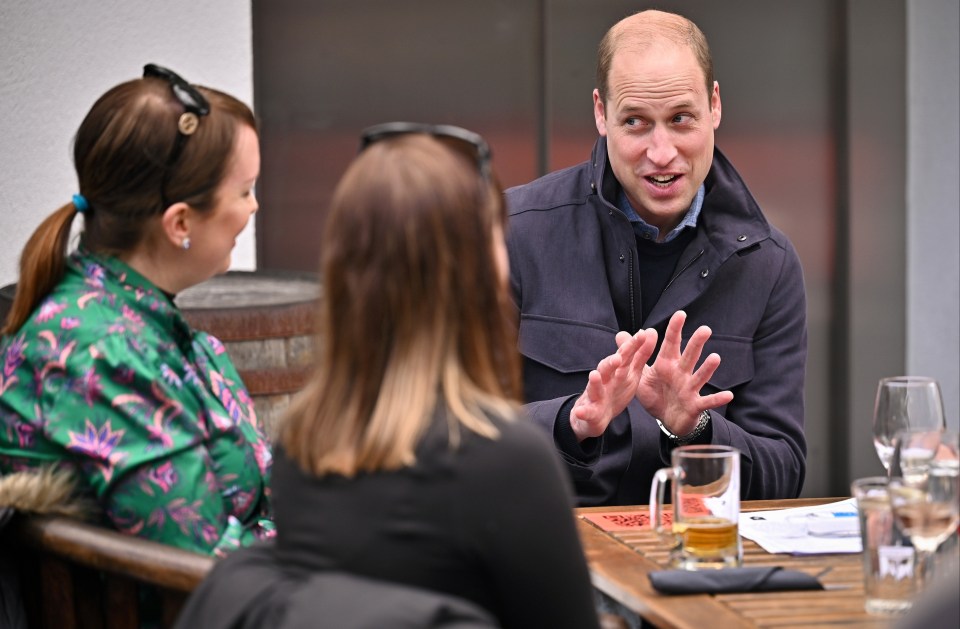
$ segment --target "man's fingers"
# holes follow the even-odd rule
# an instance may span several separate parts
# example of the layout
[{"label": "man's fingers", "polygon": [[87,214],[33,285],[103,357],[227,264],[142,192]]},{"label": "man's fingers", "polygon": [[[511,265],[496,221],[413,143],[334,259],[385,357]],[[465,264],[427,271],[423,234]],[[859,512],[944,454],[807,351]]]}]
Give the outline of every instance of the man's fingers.
[{"label": "man's fingers", "polygon": [[682,337],[682,329],[686,319],[685,311],[679,310],[672,315],[665,332],[660,354],[664,355],[668,358],[679,357]]},{"label": "man's fingers", "polygon": [[709,327],[704,325],[697,328],[684,348],[680,360],[680,367],[686,371],[692,371],[699,360],[707,340],[711,337],[712,331]]},{"label": "man's fingers", "polygon": [[[602,382],[607,382],[614,374],[623,362],[622,357],[618,354],[613,354],[601,360],[595,371]],[[593,372],[589,375],[593,376]]]},{"label": "man's fingers", "polygon": [[[587,403],[592,403],[601,398],[605,380],[599,369],[589,372],[587,384],[585,388],[584,393],[580,398]],[[600,362],[602,366],[603,361]]]},{"label": "man's fingers", "polygon": [[694,381],[696,390],[701,390],[707,383],[714,374],[721,363],[721,359],[719,355],[715,353],[711,353],[704,361],[702,365],[693,373]]},{"label": "man's fingers", "polygon": [[652,355],[656,348],[658,337],[657,331],[652,328],[646,330],[642,330],[638,335],[640,343],[637,350],[636,358],[641,362],[645,364]]},{"label": "man's fingers", "polygon": [[593,370],[588,377],[588,383],[580,397],[575,403],[570,415],[578,420],[590,422],[594,419],[596,412],[595,408],[596,390],[596,384],[594,378],[599,378],[599,374]]},{"label": "man's fingers", "polygon": [[[624,364],[636,363],[636,352],[642,352],[646,346],[650,330],[640,330],[634,335],[625,332],[621,332],[617,334],[618,353],[622,358]],[[649,356],[649,350],[642,359],[645,361]]]},{"label": "man's fingers", "polygon": [[721,391],[716,393],[701,397],[701,405],[706,409],[713,409],[728,404],[733,400],[734,396],[731,391]]}]

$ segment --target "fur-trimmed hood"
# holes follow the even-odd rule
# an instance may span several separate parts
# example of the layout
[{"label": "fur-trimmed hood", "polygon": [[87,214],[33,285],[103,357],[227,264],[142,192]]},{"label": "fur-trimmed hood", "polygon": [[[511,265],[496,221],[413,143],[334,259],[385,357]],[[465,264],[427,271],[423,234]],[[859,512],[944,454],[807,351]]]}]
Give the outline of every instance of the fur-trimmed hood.
[{"label": "fur-trimmed hood", "polygon": [[70,471],[51,466],[33,470],[17,472],[0,477],[0,510],[12,509],[22,512],[69,517],[79,519],[88,519],[94,510],[90,501],[78,496],[76,479]]}]

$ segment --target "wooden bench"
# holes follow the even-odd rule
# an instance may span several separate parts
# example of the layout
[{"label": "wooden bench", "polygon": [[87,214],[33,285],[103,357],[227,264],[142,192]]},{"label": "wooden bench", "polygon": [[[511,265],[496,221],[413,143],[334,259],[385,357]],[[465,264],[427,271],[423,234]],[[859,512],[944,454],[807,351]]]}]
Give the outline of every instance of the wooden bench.
[{"label": "wooden bench", "polygon": [[19,574],[19,584],[30,629],[138,629],[143,611],[144,588],[153,588],[147,599],[156,601],[154,612],[161,627],[171,627],[187,597],[213,566],[216,559],[66,518],[17,514],[0,533],[0,547],[7,558],[13,558]]}]

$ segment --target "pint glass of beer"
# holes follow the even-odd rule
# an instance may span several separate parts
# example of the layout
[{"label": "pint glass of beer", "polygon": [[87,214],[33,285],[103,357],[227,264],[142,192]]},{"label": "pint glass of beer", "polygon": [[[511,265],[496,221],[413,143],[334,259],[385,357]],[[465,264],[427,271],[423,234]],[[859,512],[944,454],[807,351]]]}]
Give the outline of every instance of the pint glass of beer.
[{"label": "pint glass of beer", "polygon": [[[650,498],[651,522],[659,534],[672,542],[671,560],[675,567],[689,569],[734,567],[742,564],[742,544],[737,530],[740,510],[740,452],[729,446],[693,445],[674,448],[671,458],[672,467],[659,469],[652,482]],[[665,490],[668,483],[672,484],[672,520],[668,523],[664,507]]]}]

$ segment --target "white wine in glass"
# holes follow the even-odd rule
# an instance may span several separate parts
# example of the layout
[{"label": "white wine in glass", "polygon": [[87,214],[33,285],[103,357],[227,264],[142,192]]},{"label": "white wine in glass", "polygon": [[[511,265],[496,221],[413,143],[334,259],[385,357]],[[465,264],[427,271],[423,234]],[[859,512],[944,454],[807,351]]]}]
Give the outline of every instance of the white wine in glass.
[{"label": "white wine in glass", "polygon": [[923,431],[909,430],[896,433],[895,450],[890,471],[891,477],[888,486],[889,497],[897,524],[905,534],[909,536],[917,552],[921,583],[928,580],[931,572],[935,572],[930,563],[940,545],[957,530],[960,519],[960,436],[956,431],[940,430]]},{"label": "white wine in glass", "polygon": [[938,382],[931,378],[911,376],[901,376],[880,379],[876,396],[873,423],[874,444],[879,458],[885,469],[890,470],[890,462],[894,449],[894,439],[898,431],[906,429],[926,429],[941,430],[945,428],[945,419],[941,394]]}]

